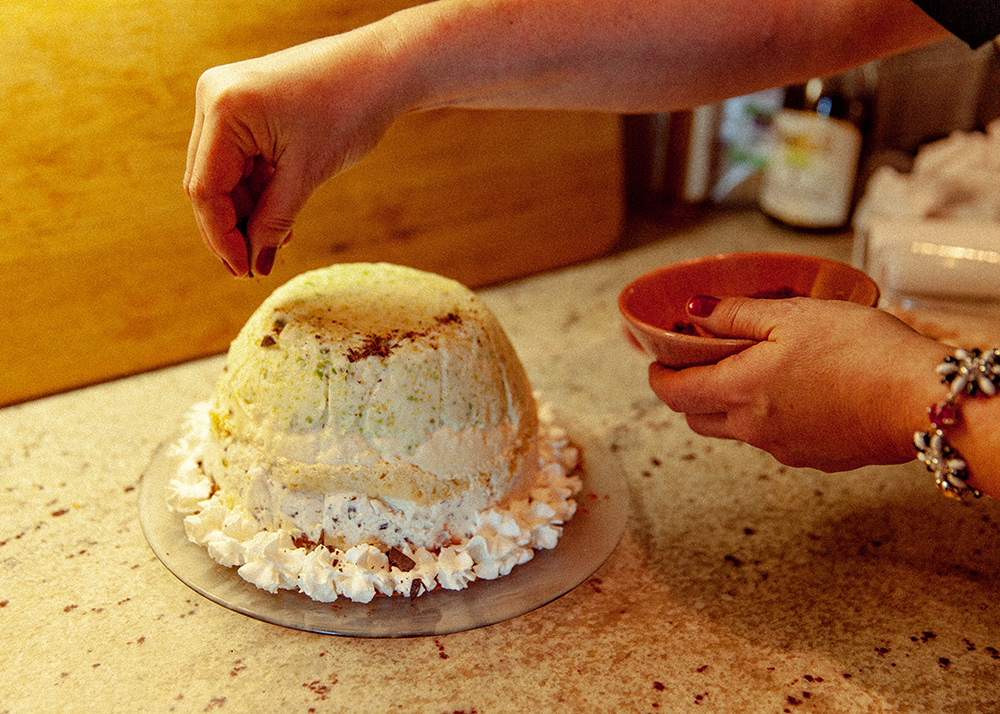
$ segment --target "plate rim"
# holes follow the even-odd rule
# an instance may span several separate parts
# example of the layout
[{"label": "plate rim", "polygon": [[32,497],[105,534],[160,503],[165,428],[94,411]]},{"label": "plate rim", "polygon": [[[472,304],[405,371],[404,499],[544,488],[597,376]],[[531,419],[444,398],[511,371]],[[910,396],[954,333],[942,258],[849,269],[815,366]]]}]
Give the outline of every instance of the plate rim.
[{"label": "plate rim", "polygon": [[608,447],[588,430],[560,423],[572,444],[580,450],[582,488],[577,497],[577,513],[563,526],[564,531],[554,550],[536,550],[532,560],[515,567],[509,575],[493,580],[477,580],[461,591],[448,591],[439,587],[416,598],[378,596],[370,603],[357,603],[342,597],[331,603],[320,603],[297,591],[280,590],[273,595],[242,579],[234,569],[215,564],[205,548],[187,540],[181,514],[167,510],[164,489],[185,456],[170,449],[181,439],[178,433],[158,445],[139,481],[139,521],[148,546],[167,571],[195,592],[216,604],[250,618],[289,629],[338,636],[366,638],[396,638],[441,635],[484,627],[525,615],[556,600],[588,580],[611,556],[625,532],[630,498],[621,464]]}]

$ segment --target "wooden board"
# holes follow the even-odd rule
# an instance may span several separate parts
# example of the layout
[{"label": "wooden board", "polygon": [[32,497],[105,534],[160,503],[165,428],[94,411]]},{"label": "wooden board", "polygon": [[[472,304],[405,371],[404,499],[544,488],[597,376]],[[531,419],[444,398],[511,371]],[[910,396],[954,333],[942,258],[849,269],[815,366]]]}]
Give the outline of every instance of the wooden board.
[{"label": "wooden board", "polygon": [[603,255],[614,246],[620,229],[622,201],[618,118],[606,114],[442,110],[404,117],[367,160],[323,186],[300,216],[293,244],[281,252],[270,279],[235,282],[202,244],[181,186],[197,76],[210,66],[261,54],[377,19],[408,3],[331,0],[310,2],[122,0],[40,4],[30,0],[6,0],[0,11],[0,39],[6,71],[0,74],[0,166],[0,296],[8,315],[0,362],[0,405],[12,403],[224,351],[248,315],[274,287],[303,270],[340,261],[385,260],[433,270],[477,287]]}]

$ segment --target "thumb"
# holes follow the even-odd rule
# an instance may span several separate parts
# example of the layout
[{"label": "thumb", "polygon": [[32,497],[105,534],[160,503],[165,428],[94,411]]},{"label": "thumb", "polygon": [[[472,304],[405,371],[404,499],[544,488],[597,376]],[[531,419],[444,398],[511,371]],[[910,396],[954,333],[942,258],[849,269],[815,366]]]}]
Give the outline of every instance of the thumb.
[{"label": "thumb", "polygon": [[277,250],[289,242],[295,219],[306,203],[312,192],[311,188],[304,186],[303,182],[279,165],[270,175],[255,205],[247,226],[247,238],[251,261],[257,275],[264,276],[270,274]]},{"label": "thumb", "polygon": [[740,297],[717,298],[712,296],[698,295],[690,299],[687,306],[687,312],[692,322],[719,337],[752,339],[759,341],[767,341],[773,329],[779,324],[781,315],[786,312],[787,306],[780,300],[765,300]]}]

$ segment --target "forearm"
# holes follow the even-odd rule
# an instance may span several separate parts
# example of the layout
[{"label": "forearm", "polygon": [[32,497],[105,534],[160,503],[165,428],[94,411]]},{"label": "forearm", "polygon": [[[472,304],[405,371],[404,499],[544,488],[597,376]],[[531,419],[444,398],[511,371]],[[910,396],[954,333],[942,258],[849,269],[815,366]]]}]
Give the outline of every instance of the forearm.
[{"label": "forearm", "polygon": [[841,6],[845,0],[791,1],[752,3],[717,0],[440,0],[405,10],[369,27],[409,75],[413,109],[450,105],[496,108],[554,108],[631,111],[663,111],[696,105],[813,76],[830,74],[852,65],[921,45],[946,33],[908,0],[859,1],[848,13]]},{"label": "forearm", "polygon": [[[269,274],[277,248],[288,241],[294,219],[316,187],[365,156],[400,114],[441,106],[496,108],[605,110],[619,113],[670,111],[818,75],[931,41],[945,32],[907,0],[774,0],[757,3],[738,0],[440,0],[403,10],[372,24],[255,59],[210,69],[200,78],[184,182],[206,245],[237,276]],[[242,231],[238,219],[248,219]]]},{"label": "forearm", "polygon": [[989,400],[980,398],[965,401],[962,408],[963,424],[953,429],[950,434],[950,442],[968,463],[970,474],[970,485],[1000,500],[1000,396]]}]

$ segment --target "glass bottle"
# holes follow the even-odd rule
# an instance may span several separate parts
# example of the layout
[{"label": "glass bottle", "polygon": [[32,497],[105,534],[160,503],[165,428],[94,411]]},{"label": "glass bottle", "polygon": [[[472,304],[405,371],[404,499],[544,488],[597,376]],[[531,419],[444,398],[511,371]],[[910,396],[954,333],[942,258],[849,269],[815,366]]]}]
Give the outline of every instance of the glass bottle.
[{"label": "glass bottle", "polygon": [[856,176],[861,154],[863,129],[869,114],[870,91],[864,70],[859,68],[833,77],[811,79],[805,83],[787,88],[783,107],[773,118],[773,145],[764,174],[759,199],[762,210],[774,219],[794,227],[815,230],[835,230],[847,224],[853,203]]}]

